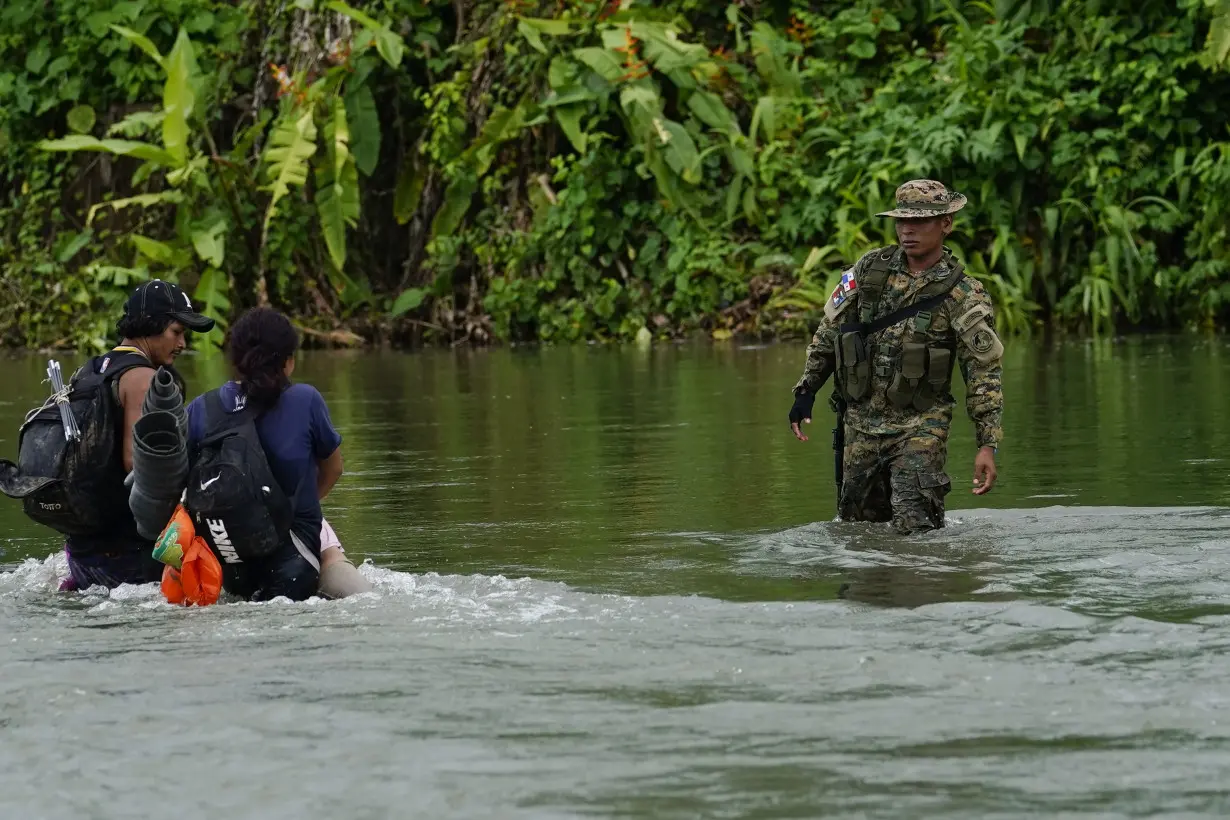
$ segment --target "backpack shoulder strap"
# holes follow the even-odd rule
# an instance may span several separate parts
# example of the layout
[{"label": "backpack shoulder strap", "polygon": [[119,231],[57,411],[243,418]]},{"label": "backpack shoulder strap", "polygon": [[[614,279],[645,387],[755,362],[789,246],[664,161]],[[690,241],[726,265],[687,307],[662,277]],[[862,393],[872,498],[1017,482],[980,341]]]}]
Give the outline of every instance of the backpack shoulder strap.
[{"label": "backpack shoulder strap", "polygon": [[221,389],[217,388],[202,395],[204,413],[202,438],[194,448],[198,452],[203,448],[217,442],[230,435],[238,435],[247,438],[260,453],[277,487],[287,499],[296,499],[307,477],[306,473],[302,475],[296,485],[289,489],[278,481],[269,464],[269,457],[256,426],[256,421],[260,416],[250,405],[232,413],[226,411],[221,399]]},{"label": "backpack shoulder strap", "polygon": [[91,359],[76,372],[71,380],[70,397],[76,398],[86,396],[103,384],[118,383],[118,379],[129,370],[140,367],[153,368],[152,364],[144,355],[132,348],[119,347],[106,354]]},{"label": "backpack shoulder strap", "polygon": [[245,407],[233,413],[226,410],[221,399],[221,389],[217,388],[204,394],[202,398],[204,415],[202,426],[203,433],[198,448],[212,444],[232,433],[250,425],[255,434],[254,419],[249,408]]}]

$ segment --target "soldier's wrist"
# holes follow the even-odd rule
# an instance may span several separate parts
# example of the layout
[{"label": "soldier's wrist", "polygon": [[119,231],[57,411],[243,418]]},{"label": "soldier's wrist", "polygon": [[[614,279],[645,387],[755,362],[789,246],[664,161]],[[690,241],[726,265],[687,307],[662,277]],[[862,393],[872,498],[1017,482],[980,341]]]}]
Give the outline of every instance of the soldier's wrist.
[{"label": "soldier's wrist", "polygon": [[998,447],[997,442],[992,442],[988,443],[984,443],[980,445],[980,449],[986,450],[990,450],[993,455],[997,455]]}]

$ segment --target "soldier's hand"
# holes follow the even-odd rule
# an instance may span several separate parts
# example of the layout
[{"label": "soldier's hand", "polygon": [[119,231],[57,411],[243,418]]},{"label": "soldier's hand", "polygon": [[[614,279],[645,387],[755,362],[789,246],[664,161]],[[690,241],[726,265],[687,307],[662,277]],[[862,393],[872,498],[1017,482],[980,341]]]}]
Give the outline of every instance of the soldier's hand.
[{"label": "soldier's hand", "polygon": [[791,429],[796,438],[801,441],[807,441],[808,437],[800,430],[800,423],[811,424],[811,417],[816,394],[805,390],[800,390],[797,394],[789,415]]},{"label": "soldier's hand", "polygon": [[994,450],[988,446],[979,449],[975,461],[973,482],[974,486],[972,493],[978,495],[982,495],[992,490],[997,478],[997,471],[994,459]]}]

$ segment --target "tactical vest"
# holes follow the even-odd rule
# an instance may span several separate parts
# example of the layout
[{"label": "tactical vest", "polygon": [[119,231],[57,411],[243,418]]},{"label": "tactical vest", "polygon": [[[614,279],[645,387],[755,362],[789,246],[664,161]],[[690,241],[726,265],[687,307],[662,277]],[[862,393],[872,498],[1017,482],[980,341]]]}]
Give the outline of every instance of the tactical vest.
[{"label": "tactical vest", "polygon": [[[873,322],[898,247],[892,245],[878,253],[859,276],[857,282],[859,321],[841,326],[836,351],[837,357],[836,384],[838,395],[847,404],[866,400],[871,395],[873,378],[891,378],[886,393],[889,402],[898,409],[913,408],[922,412],[930,409],[949,391],[955,347],[955,337],[939,341],[929,340],[928,335],[933,316],[929,309],[916,312],[902,343],[883,350],[873,339],[875,331],[868,333],[865,327]],[[953,271],[944,279],[927,284],[916,295],[912,304],[937,296],[949,295],[963,276],[965,267],[957,260],[946,254]],[[885,352],[890,362],[872,368],[879,352]]]}]

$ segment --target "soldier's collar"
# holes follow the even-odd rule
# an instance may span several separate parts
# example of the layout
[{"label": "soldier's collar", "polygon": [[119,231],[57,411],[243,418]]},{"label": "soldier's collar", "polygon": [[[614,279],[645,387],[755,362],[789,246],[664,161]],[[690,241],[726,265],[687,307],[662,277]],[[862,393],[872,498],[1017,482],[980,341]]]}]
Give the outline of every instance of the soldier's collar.
[{"label": "soldier's collar", "polygon": [[[955,257],[952,251],[947,245],[943,245],[940,259],[932,266],[922,273],[912,277],[917,282],[928,282],[941,279],[949,274],[955,261]],[[890,263],[890,267],[896,271],[909,274],[910,272],[907,259],[903,248],[898,247]]]}]

